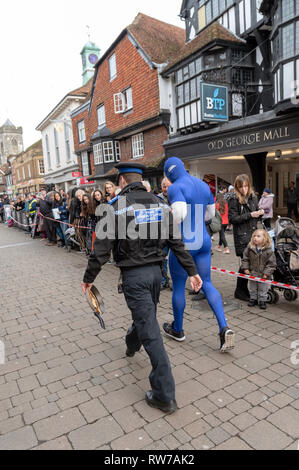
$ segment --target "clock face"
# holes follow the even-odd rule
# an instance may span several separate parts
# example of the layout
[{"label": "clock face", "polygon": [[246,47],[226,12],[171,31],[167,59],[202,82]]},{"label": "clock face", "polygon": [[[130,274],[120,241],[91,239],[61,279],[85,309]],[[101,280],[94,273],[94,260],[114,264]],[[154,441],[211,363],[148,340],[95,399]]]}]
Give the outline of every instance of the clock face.
[{"label": "clock face", "polygon": [[98,58],[96,54],[90,54],[89,57],[89,62],[93,64],[95,64],[98,60]]}]

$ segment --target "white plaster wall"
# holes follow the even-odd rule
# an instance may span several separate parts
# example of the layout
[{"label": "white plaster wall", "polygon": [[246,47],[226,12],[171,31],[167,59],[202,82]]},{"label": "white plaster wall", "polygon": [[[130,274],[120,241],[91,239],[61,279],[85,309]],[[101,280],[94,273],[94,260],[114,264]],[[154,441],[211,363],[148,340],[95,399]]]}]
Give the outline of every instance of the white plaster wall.
[{"label": "white plaster wall", "polygon": [[[52,120],[56,122],[50,122],[47,127],[42,130],[42,140],[44,156],[45,174],[45,178],[50,173],[65,169],[77,163],[77,157],[74,151],[74,143],[72,127],[72,122],[70,116],[71,112],[78,107],[78,102],[71,102],[66,109]],[[64,128],[64,121],[67,120],[69,131],[69,137],[71,158],[68,162],[67,157]],[[56,152],[54,136],[54,128],[56,128],[59,147],[60,161],[58,166],[56,162]],[[49,148],[51,157],[51,168],[49,168],[48,163],[46,141],[46,135],[48,135]]]}]

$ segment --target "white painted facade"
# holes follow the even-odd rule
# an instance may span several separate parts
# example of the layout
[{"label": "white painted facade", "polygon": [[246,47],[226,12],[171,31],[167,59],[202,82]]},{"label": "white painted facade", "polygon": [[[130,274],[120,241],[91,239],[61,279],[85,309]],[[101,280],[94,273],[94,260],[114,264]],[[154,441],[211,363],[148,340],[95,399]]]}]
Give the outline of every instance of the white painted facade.
[{"label": "white painted facade", "polygon": [[42,133],[42,140],[45,171],[45,180],[47,184],[55,184],[57,188],[67,191],[69,187],[76,184],[76,179],[72,175],[73,172],[77,172],[79,169],[77,156],[74,150],[74,143],[72,126],[71,113],[85,100],[86,96],[67,95],[51,112],[36,129]]}]

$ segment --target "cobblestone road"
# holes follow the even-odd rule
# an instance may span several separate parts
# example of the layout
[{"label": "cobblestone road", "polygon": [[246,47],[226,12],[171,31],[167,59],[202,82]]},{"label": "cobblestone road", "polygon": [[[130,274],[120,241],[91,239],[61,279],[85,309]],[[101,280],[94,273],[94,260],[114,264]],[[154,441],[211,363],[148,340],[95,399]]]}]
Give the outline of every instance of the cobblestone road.
[{"label": "cobblestone road", "polygon": [[[144,396],[149,387],[148,376],[150,369],[148,359],[144,351],[132,358],[125,358],[124,336],[130,323],[130,315],[122,296],[117,294],[118,270],[113,266],[106,266],[96,282],[104,297],[107,312],[105,318],[107,331],[101,330],[82,294],[80,284],[86,264],[86,257],[77,253],[68,254],[62,249],[44,246],[44,242],[38,240],[32,241],[26,233],[0,225],[1,302],[0,309],[0,339],[5,343],[6,363],[0,366],[0,449],[152,449],[156,450],[231,449],[298,449],[299,431],[299,366],[291,363],[291,343],[299,338],[299,302],[287,303],[282,297],[278,305],[270,307],[264,312],[233,300],[234,279],[213,273],[213,278],[224,299],[229,324],[237,332],[237,347],[231,354],[221,355],[218,351],[219,345],[217,324],[206,302],[192,304],[189,296],[184,325],[187,341],[181,345],[165,337],[165,344],[170,357],[176,382],[179,411],[170,417],[145,405]],[[164,290],[158,312],[160,324],[171,319],[171,293]],[[237,268],[236,257],[216,253],[212,263],[219,267]],[[230,246],[233,238],[229,235]]]}]

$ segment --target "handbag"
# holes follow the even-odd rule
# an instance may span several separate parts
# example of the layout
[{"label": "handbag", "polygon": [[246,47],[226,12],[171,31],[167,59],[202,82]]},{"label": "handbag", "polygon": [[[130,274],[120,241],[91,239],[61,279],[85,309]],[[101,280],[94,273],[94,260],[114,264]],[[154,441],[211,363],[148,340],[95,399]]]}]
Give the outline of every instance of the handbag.
[{"label": "handbag", "polygon": [[213,234],[218,233],[221,231],[222,225],[222,218],[220,213],[216,208],[215,213],[215,215],[212,219],[211,224],[210,222],[209,226]]}]

